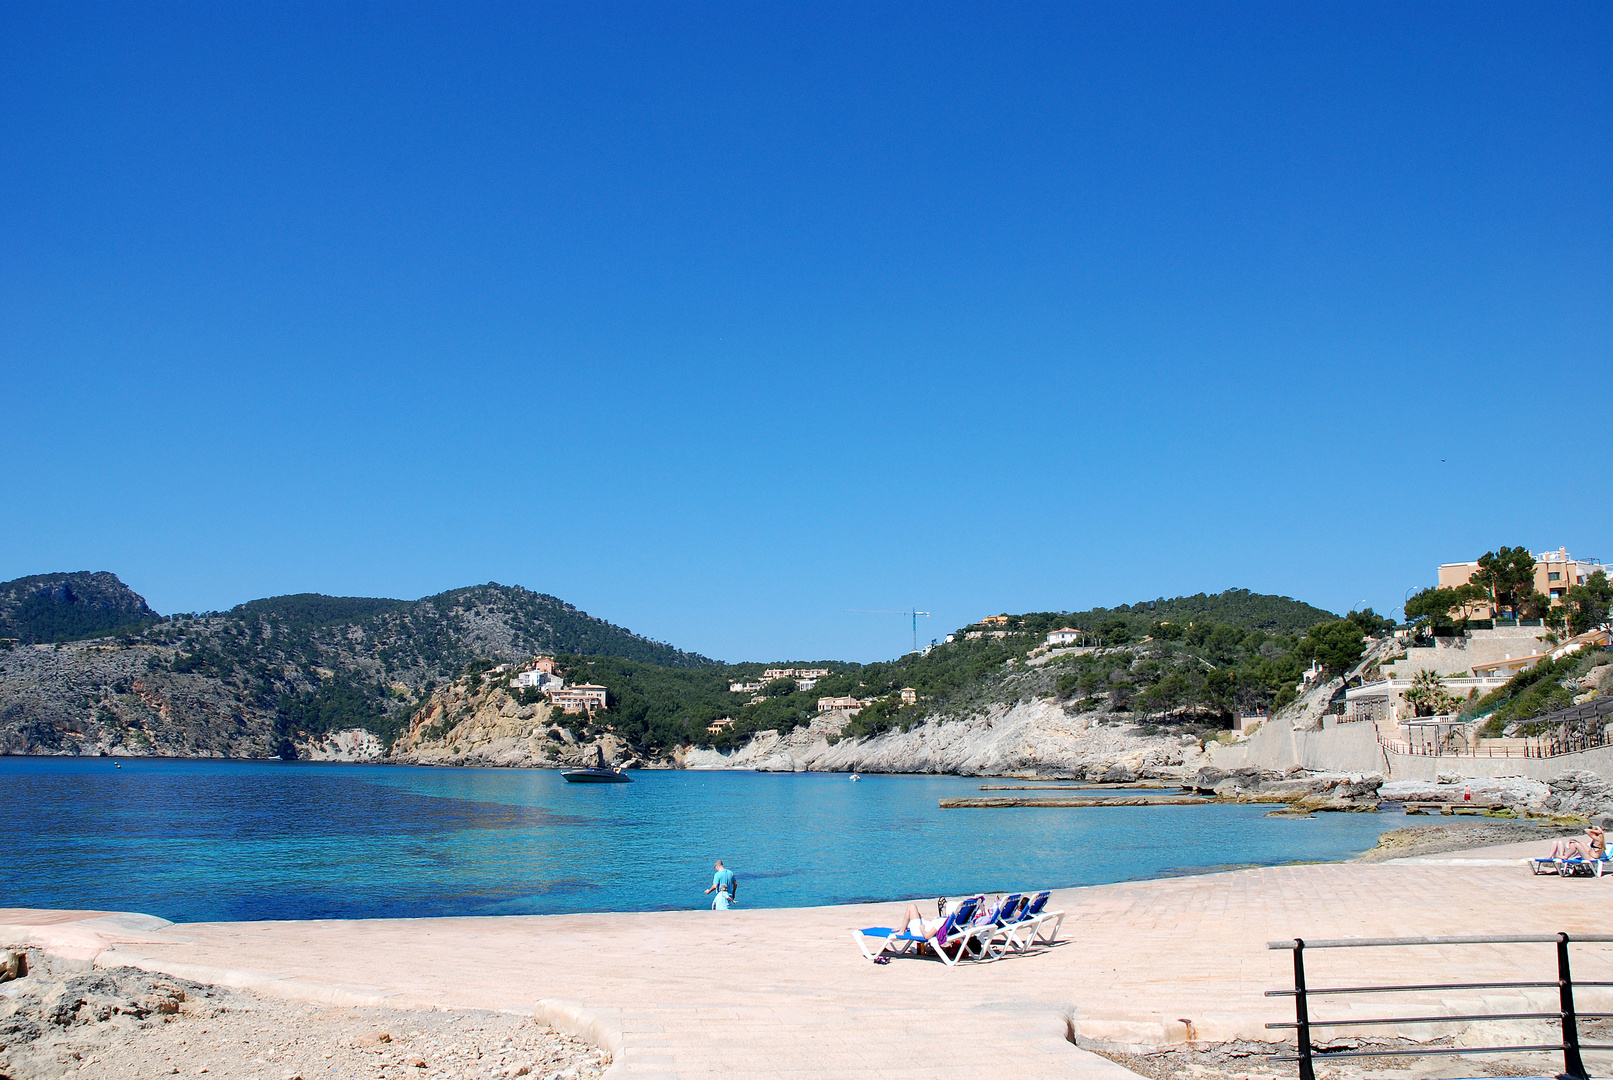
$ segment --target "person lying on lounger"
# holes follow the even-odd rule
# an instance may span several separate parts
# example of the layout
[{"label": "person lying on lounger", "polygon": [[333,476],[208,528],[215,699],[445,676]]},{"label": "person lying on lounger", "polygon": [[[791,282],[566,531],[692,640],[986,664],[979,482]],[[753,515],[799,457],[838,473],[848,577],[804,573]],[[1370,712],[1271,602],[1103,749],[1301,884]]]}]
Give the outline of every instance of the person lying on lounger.
[{"label": "person lying on lounger", "polygon": [[1593,825],[1588,828],[1587,837],[1583,839],[1576,837],[1563,838],[1554,842],[1552,850],[1548,858],[1552,860],[1582,858],[1588,861],[1595,861],[1603,857],[1606,850],[1606,843],[1603,828]]},{"label": "person lying on lounger", "polygon": [[929,919],[924,918],[917,904],[909,903],[901,921],[897,925],[905,928],[907,933],[916,937],[922,937],[929,941],[933,941],[946,920],[944,917]]}]

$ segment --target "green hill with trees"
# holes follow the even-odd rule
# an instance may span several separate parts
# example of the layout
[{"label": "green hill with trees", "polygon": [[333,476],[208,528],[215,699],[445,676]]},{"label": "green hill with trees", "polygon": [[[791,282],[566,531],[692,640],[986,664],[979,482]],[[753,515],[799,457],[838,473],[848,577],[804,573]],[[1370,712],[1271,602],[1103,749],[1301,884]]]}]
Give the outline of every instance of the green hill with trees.
[{"label": "green hill with trees", "polygon": [[[763,664],[722,665],[680,670],[607,658],[562,657],[570,678],[606,685],[611,708],[592,721],[655,753],[686,743],[730,748],[761,730],[789,731],[814,719],[818,697],[852,697],[871,702],[846,726],[846,736],[870,735],[931,716],[961,716],[997,703],[1052,697],[1075,709],[1107,712],[1143,724],[1193,721],[1209,728],[1225,724],[1234,711],[1277,707],[1293,699],[1304,669],[1315,659],[1337,674],[1349,669],[1363,655],[1365,635],[1383,632],[1392,622],[1367,611],[1342,617],[1290,598],[1234,590],[1075,612],[1043,612],[1007,615],[1004,624],[967,626],[931,649],[877,664],[819,661],[764,665],[830,668],[832,673],[805,692],[786,679],[764,685],[758,702],[749,693],[729,693],[728,683],[756,681]],[[1049,631],[1069,626],[1090,633],[1098,647],[1056,655],[1046,663],[1030,665]],[[903,705],[898,692],[905,687],[917,691],[918,703]],[[714,734],[706,729],[720,718],[733,721]]]},{"label": "green hill with trees", "polygon": [[156,620],[158,616],[141,597],[110,572],[75,572],[34,575],[0,583],[0,638],[16,639],[21,644],[50,643],[135,631]]},{"label": "green hill with trees", "polygon": [[211,715],[233,714],[232,727],[247,730],[264,721],[273,729],[263,736],[288,756],[297,739],[360,726],[390,741],[433,687],[477,664],[519,660],[541,653],[613,658],[675,671],[711,667],[712,660],[633,633],[549,595],[495,583],[456,589],[415,600],[297,594],[250,601],[228,611],[160,616],[111,573],[34,576],[0,585],[0,636],[22,645],[102,638],[97,650],[58,654],[53,681],[38,686],[0,685],[0,721],[43,732],[18,742],[30,746],[81,723],[86,701],[103,694],[96,714],[112,722],[145,715],[128,669],[134,657],[147,695],[159,693],[175,708],[206,699]]}]

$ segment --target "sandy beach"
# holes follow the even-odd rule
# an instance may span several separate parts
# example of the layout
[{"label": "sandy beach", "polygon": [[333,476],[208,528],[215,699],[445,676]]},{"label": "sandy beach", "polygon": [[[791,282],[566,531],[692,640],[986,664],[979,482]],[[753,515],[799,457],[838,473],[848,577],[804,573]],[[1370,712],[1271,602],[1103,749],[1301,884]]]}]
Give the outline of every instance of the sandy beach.
[{"label": "sandy beach", "polygon": [[[1028,955],[947,968],[934,961],[901,959],[880,967],[863,960],[847,934],[852,927],[890,924],[899,905],[443,919],[167,924],[155,919],[88,912],[0,911],[0,939],[105,968],[131,967],[283,1000],[340,1008],[485,1011],[527,1018],[582,1038],[611,1055],[611,1077],[797,1077],[1132,1076],[1123,1066],[1083,1046],[1122,1052],[1270,1039],[1265,1023],[1292,1019],[1287,1001],[1263,994],[1291,984],[1290,954],[1266,950],[1266,941],[1294,938],[1555,932],[1604,933],[1613,927],[1613,882],[1531,876],[1520,860],[1542,849],[1539,841],[1389,861],[1265,868],[1058,891],[1051,906],[1066,912],[1059,945]],[[1521,970],[1551,977],[1550,951],[1537,945],[1423,951],[1406,966],[1460,964],[1465,979],[1517,979]],[[1350,951],[1319,955],[1318,968],[1334,979],[1384,978],[1385,954]],[[1575,946],[1576,979],[1613,979],[1613,947]],[[491,1075],[486,1070],[409,1069],[421,1077]],[[227,1075],[284,1077],[266,1066]],[[1441,1005],[1454,1013],[1472,1007],[1455,997]],[[77,1075],[102,1075],[81,1061]]]}]

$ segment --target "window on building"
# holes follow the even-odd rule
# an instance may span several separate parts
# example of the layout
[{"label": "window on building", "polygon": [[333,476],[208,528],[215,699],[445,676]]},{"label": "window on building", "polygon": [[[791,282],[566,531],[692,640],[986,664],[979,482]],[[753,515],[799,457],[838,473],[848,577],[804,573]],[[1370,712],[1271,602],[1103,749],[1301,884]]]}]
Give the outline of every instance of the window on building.
[{"label": "window on building", "polygon": [[1565,591],[1562,588],[1549,589],[1549,594],[1552,599],[1561,599]]},{"label": "window on building", "polygon": [[1560,572],[1548,572],[1548,581],[1557,581],[1561,580],[1561,576]]}]

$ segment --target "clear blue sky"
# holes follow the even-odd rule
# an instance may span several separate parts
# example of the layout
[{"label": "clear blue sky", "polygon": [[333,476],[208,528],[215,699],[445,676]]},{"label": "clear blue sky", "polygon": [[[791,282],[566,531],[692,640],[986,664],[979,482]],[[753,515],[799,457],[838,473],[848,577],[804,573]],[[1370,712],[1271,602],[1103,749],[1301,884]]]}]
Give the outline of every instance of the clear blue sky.
[{"label": "clear blue sky", "polygon": [[310,4],[8,5],[0,11],[0,431],[0,575],[110,568],[164,611],[207,609],[294,591],[411,597],[490,579],[552,593],[634,630],[724,659],[882,658],[907,648],[907,622],[844,609],[927,608],[926,639],[991,612],[1091,607],[1234,586],[1287,594],[1330,608],[1393,608],[1436,567],[1506,542],[1613,559],[1608,473],[1613,374],[1613,9],[1606,4],[847,5],[408,5],[356,2]]}]

